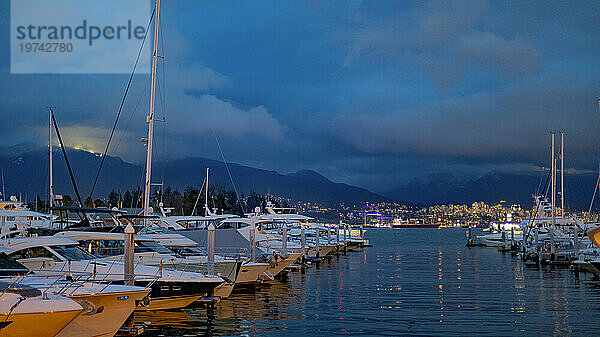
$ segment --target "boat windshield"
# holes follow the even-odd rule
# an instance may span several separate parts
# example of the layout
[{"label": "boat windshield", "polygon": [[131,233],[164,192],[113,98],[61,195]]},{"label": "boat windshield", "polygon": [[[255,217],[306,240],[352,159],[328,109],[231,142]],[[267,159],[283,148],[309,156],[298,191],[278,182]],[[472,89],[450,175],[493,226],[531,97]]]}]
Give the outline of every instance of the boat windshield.
[{"label": "boat windshield", "polygon": [[[90,240],[86,241],[80,241],[81,247],[85,247],[86,251],[98,256],[102,257],[120,255],[124,254],[124,240]],[[167,248],[153,241],[134,241],[134,253],[145,253],[172,254],[174,253]]]},{"label": "boat windshield", "polygon": [[135,252],[155,252],[161,254],[173,254],[173,252],[167,248],[155,242],[149,241],[138,241],[134,243],[138,246],[135,247]]},{"label": "boat windshield", "polygon": [[3,276],[16,275],[25,274],[29,272],[27,268],[20,263],[15,260],[4,253],[0,253],[0,275]]},{"label": "boat windshield", "polygon": [[77,246],[69,245],[60,245],[56,246],[52,246],[51,248],[63,257],[70,261],[85,260],[90,260],[97,259],[95,256],[83,250]]},{"label": "boat windshield", "polygon": [[219,224],[218,228],[223,229],[240,229],[249,226],[247,223],[239,222],[221,222],[223,223]]}]

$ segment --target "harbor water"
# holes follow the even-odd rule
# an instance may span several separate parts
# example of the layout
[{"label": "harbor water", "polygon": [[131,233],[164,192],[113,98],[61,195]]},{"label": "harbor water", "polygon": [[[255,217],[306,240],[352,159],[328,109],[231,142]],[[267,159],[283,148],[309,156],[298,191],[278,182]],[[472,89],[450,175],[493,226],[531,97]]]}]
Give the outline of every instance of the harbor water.
[{"label": "harbor water", "polygon": [[151,322],[144,336],[224,336],[231,335],[254,336],[301,336],[352,335],[357,336],[428,335],[432,336],[587,335],[600,328],[600,281],[587,274],[575,274],[567,268],[527,266],[515,257],[492,248],[466,248],[465,229],[371,229],[365,234],[373,246],[338,256],[308,268],[303,272],[291,272],[283,280],[252,289],[237,291],[228,299],[221,301],[212,314],[207,314],[206,309],[192,309],[135,314],[138,322]]}]

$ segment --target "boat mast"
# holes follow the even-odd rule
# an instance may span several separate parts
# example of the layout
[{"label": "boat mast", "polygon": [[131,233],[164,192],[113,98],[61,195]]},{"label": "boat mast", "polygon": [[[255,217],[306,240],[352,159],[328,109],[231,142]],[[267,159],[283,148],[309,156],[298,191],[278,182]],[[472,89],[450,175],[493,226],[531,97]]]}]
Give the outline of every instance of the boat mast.
[{"label": "boat mast", "polygon": [[[52,133],[52,110],[53,109],[49,108],[49,207],[52,207],[54,204],[54,193],[53,188],[54,190],[53,181],[53,156]],[[37,206],[37,201],[36,204]]]},{"label": "boat mast", "polygon": [[209,169],[207,166],[206,171],[206,177],[205,196],[205,203],[204,207],[205,212],[205,216],[208,216],[208,200],[209,176]]},{"label": "boat mast", "polygon": [[551,175],[552,179],[551,180],[552,184],[551,185],[551,194],[552,192],[551,201],[551,224],[550,235],[551,243],[550,241],[551,249],[551,254],[554,254],[554,239],[555,217],[555,210],[556,202],[555,198],[556,190],[556,174],[555,151],[555,134],[553,131],[552,136],[552,153],[551,158],[552,162],[551,171],[552,169]]},{"label": "boat mast", "polygon": [[[155,91],[157,54],[158,44],[160,9],[160,0],[156,0],[156,10],[154,34],[154,38],[152,60],[152,68],[151,85],[149,114],[147,117],[148,128],[147,149],[145,180],[143,211],[144,217],[149,216],[152,209],[150,204],[151,182],[152,147],[153,141],[154,112],[155,98]],[[146,222],[145,218],[143,222]]]},{"label": "boat mast", "polygon": [[561,132],[561,224],[564,230],[565,221],[564,218],[565,207],[564,202],[564,134],[565,133]]}]

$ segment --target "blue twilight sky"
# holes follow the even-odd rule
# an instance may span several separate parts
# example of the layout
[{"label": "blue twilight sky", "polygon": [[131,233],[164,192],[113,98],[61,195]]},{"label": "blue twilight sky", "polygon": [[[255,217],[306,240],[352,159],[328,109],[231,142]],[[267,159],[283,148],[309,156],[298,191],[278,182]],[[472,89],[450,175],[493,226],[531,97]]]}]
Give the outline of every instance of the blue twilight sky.
[{"label": "blue twilight sky", "polygon": [[[156,125],[156,159],[198,156],[220,159],[214,135],[218,137],[228,161],[289,173],[303,168],[314,169],[333,180],[354,184],[382,192],[415,178],[442,172],[474,176],[491,170],[526,171],[548,165],[550,131],[565,131],[567,167],[583,172],[597,168],[600,120],[597,99],[600,94],[600,1],[187,1],[162,1],[161,27],[158,112],[168,123]],[[0,147],[23,142],[46,143],[48,104],[54,106],[67,144],[95,151],[102,151],[128,79],[128,75],[10,75],[10,50],[0,49]],[[136,75],[110,153],[140,163],[145,151],[138,139],[145,136],[149,75]],[[10,23],[10,1],[0,0],[0,36],[8,46]]]}]

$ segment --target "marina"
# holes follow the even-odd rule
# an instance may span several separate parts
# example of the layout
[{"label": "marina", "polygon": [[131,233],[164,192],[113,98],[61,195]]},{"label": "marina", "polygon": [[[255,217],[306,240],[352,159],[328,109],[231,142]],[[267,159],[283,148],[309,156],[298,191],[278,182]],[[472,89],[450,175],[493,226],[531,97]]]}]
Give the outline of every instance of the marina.
[{"label": "marina", "polygon": [[469,248],[465,246],[465,229],[372,229],[365,236],[373,243],[373,247],[340,255],[299,272],[290,272],[285,279],[248,291],[234,292],[230,298],[221,301],[210,316],[203,310],[188,309],[162,315],[149,313],[139,317],[140,321],[151,321],[146,333],[150,336],[189,335],[228,336],[232,335],[283,336],[293,333],[300,335],[331,335],[346,334],[356,336],[381,335],[479,336],[518,335],[584,335],[598,327],[600,283],[592,274],[576,274],[567,268],[529,266],[510,254],[483,247]]},{"label": "marina", "polygon": [[[183,310],[188,307],[202,307],[213,316],[222,299],[236,300],[232,292],[236,289],[252,293],[260,287],[280,286],[290,272],[303,273],[306,269],[368,246],[368,240],[350,235],[348,226],[338,225],[332,228],[310,223],[311,218],[292,214],[277,214],[268,206],[268,213],[251,215],[246,217],[208,215],[194,218],[194,228],[189,221],[181,224],[186,228],[175,230],[159,216],[141,218],[128,216],[116,210],[73,207],[54,207],[55,211],[77,213],[82,220],[78,223],[67,222],[69,230],[63,230],[64,222],[61,217],[45,216],[46,221],[41,223],[27,223],[27,216],[31,214],[23,205],[14,201],[3,202],[1,211],[3,237],[0,241],[2,263],[0,271],[5,279],[5,324],[0,331],[8,336],[28,335],[27,320],[36,321],[40,312],[34,311],[36,315],[24,316],[13,324],[10,318],[23,299],[14,304],[6,294],[31,289],[32,294],[43,297],[36,310],[42,311],[44,302],[58,304],[62,302],[48,297],[48,293],[74,300],[65,305],[65,320],[54,329],[48,329],[48,335],[104,336],[141,334],[154,323],[145,319],[157,315],[161,317],[153,324],[159,324],[171,315],[164,310]],[[298,228],[295,243],[293,230],[288,238],[288,223]],[[206,237],[205,243],[201,244],[189,238]],[[96,214],[105,215],[102,221],[89,221],[97,218]],[[36,303],[34,298],[22,304]],[[217,258],[216,252],[228,255]],[[335,229],[335,245],[331,233]],[[365,235],[361,227],[359,234]],[[230,255],[233,248],[237,253]]]},{"label": "marina", "polygon": [[0,57],[0,337],[351,336],[593,336],[600,328],[600,97],[600,64],[593,36],[599,36],[600,2],[527,2],[443,0],[407,1],[323,1],[69,0],[0,0],[0,33],[5,39]]}]

